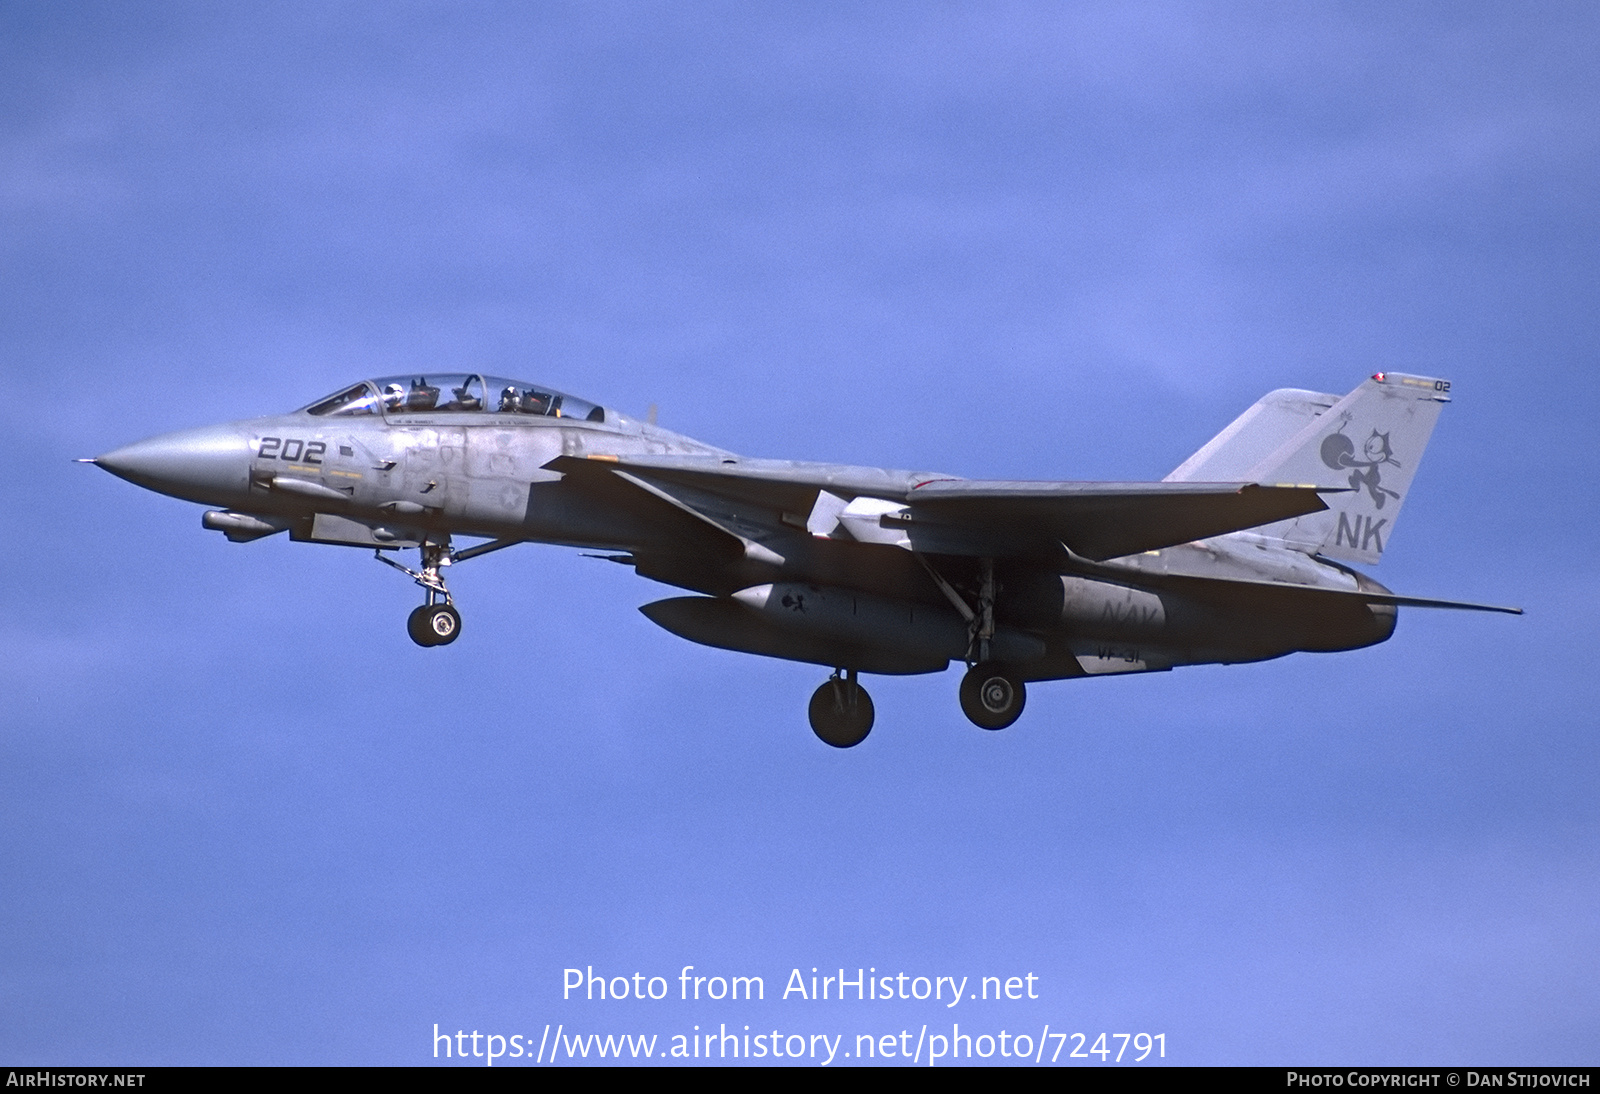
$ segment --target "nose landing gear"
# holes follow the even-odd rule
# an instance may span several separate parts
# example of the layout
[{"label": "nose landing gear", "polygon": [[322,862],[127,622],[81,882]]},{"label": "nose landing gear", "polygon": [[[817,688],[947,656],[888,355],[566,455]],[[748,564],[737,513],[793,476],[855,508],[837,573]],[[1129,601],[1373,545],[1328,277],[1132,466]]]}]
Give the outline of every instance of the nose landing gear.
[{"label": "nose landing gear", "polygon": [[449,644],[459,636],[461,625],[460,615],[453,605],[449,591],[440,571],[456,559],[448,544],[424,543],[421,548],[422,564],[421,572],[412,570],[385,556],[381,550],[374,553],[378,560],[407,574],[425,590],[426,602],[414,610],[407,619],[407,631],[412,640],[420,646],[426,647]]},{"label": "nose landing gear", "polygon": [[447,536],[443,542],[427,541],[421,545],[421,571],[412,570],[386,556],[381,548],[374,553],[378,560],[408,575],[425,590],[425,603],[411,613],[407,622],[408,635],[419,645],[426,647],[450,644],[460,635],[461,617],[455,608],[442,574],[442,568],[511,546],[520,541],[508,538],[498,539],[461,550],[453,550]]},{"label": "nose landing gear", "polygon": [[409,636],[420,646],[444,645],[454,641],[460,630],[460,616],[456,609],[449,603],[419,605],[408,617],[407,628]]},{"label": "nose landing gear", "polygon": [[828,745],[841,749],[856,746],[869,734],[875,718],[875,711],[869,694],[858,682],[855,670],[837,670],[813,693],[808,710],[810,724],[818,738]]}]

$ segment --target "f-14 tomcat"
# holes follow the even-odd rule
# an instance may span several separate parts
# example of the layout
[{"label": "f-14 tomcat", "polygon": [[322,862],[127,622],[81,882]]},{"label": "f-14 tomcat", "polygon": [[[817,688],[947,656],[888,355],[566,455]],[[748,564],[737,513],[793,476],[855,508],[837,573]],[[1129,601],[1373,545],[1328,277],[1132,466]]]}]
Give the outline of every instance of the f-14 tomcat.
[{"label": "f-14 tomcat", "polygon": [[[419,646],[447,646],[461,634],[461,619],[445,582],[446,567],[523,541],[585,547],[646,577],[696,593],[647,603],[640,611],[671,633],[710,646],[821,665],[834,671],[810,699],[810,725],[826,744],[848,748],[867,737],[875,712],[858,674],[935,674],[957,659],[968,666],[959,691],[962,710],[980,728],[1003,729],[1020,716],[1028,682],[1272,659],[1292,652],[1349,650],[1385,641],[1394,631],[1399,606],[1520,610],[1397,595],[1347,564],[1379,561],[1450,386],[1440,379],[1379,372],[1344,397],[1288,388],[1270,392],[1159,483],[976,481],[950,475],[742,457],[537,384],[480,374],[410,375],[363,381],[292,413],[173,433],[132,444],[89,461],[145,488],[211,506],[201,523],[240,543],[287,531],[292,540],[360,547],[410,576],[426,591],[407,628]],[[390,557],[405,548],[421,553],[415,571]]]}]

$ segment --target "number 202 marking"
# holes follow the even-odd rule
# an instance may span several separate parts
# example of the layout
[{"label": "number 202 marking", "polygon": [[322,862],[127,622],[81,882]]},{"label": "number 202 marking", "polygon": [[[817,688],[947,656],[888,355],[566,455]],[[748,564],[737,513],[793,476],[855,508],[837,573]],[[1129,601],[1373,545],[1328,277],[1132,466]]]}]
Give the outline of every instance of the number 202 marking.
[{"label": "number 202 marking", "polygon": [[326,443],[321,441],[307,442],[297,438],[262,437],[257,456],[263,460],[275,459],[312,464],[320,464],[326,451]]}]

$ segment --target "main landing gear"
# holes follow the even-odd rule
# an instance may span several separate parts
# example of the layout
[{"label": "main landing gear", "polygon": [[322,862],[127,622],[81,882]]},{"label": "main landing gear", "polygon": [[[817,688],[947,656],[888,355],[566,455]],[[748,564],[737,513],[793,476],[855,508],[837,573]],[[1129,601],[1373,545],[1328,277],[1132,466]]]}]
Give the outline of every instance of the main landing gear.
[{"label": "main landing gear", "polygon": [[[808,710],[810,724],[817,737],[830,746],[843,749],[855,746],[868,737],[874,721],[875,712],[871,697],[859,682],[855,670],[838,670],[813,693]],[[1022,714],[1026,700],[1025,684],[1010,669],[997,663],[981,663],[967,670],[960,687],[960,702],[963,712],[972,723],[986,730],[999,730],[1011,726]]]},{"label": "main landing gear", "polygon": [[425,647],[446,645],[458,638],[461,627],[461,616],[452,603],[450,594],[441,573],[441,569],[451,564],[456,557],[447,544],[425,543],[422,547],[422,569],[414,571],[387,557],[380,551],[376,552],[377,559],[405,573],[425,590],[425,603],[411,612],[407,622],[407,633],[417,645]]},{"label": "main landing gear", "polygon": [[999,588],[995,578],[993,559],[980,559],[980,582],[976,609],[938,572],[927,558],[919,554],[918,558],[934,582],[968,624],[969,636],[967,655],[968,670],[961,683],[959,692],[960,704],[966,717],[981,729],[998,730],[1012,725],[1021,715],[1026,699],[1024,682],[1001,664],[991,661],[991,647],[995,633],[994,605]]},{"label": "main landing gear", "polygon": [[991,663],[981,663],[970,668],[962,680],[959,695],[963,712],[975,725],[988,730],[998,730],[1010,726],[1021,716],[1026,700],[1026,691],[1023,682],[1001,666]]},{"label": "main landing gear", "polygon": [[825,743],[837,748],[852,748],[866,738],[874,722],[875,713],[872,701],[865,688],[859,684],[855,670],[839,669],[819,687],[811,698],[808,713],[811,726],[816,735]]}]

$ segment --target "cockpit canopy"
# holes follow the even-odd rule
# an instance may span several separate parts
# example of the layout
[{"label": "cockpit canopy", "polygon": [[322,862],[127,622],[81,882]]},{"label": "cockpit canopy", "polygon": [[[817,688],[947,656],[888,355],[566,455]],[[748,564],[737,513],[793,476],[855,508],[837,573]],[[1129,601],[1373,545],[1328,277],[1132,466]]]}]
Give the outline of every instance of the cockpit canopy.
[{"label": "cockpit canopy", "polygon": [[305,412],[318,417],[350,417],[366,415],[403,415],[447,413],[484,413],[526,415],[603,422],[607,420],[605,408],[537,384],[480,374],[407,375],[366,380],[304,408]]}]

